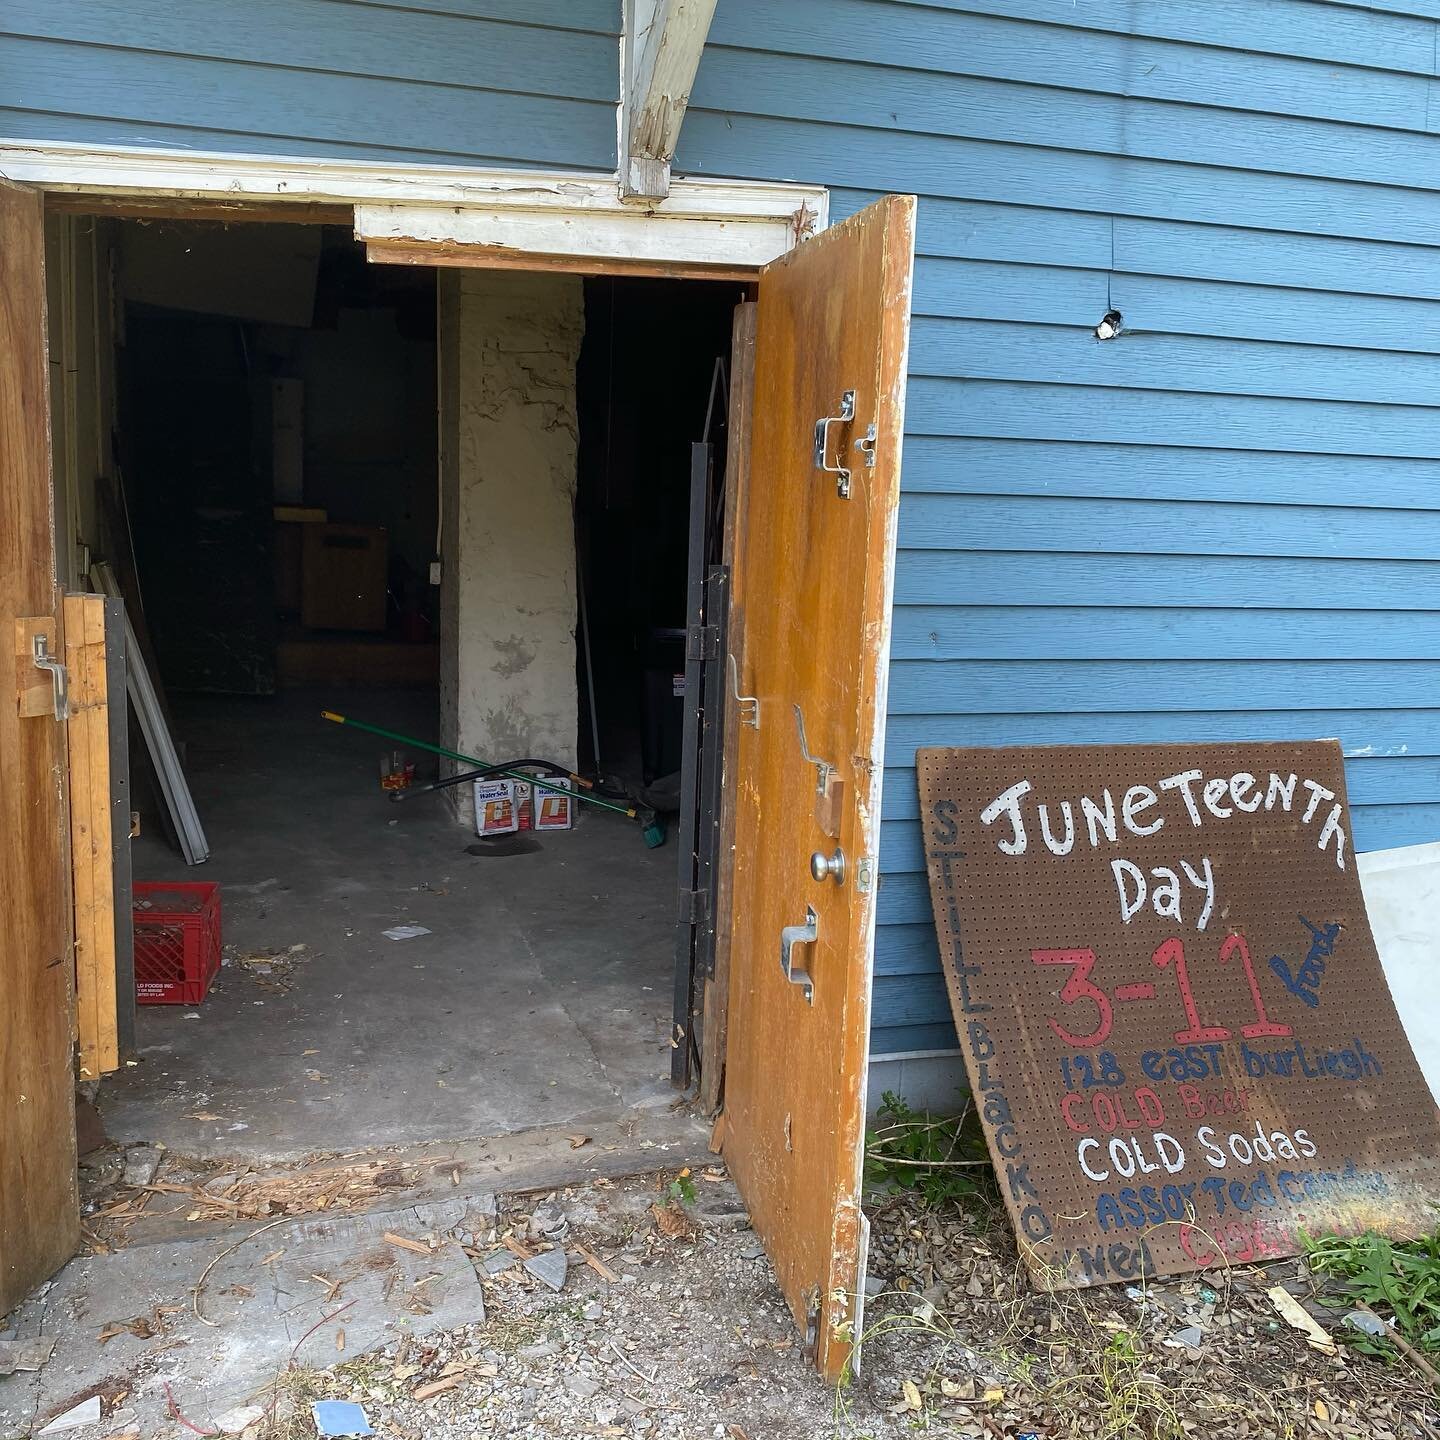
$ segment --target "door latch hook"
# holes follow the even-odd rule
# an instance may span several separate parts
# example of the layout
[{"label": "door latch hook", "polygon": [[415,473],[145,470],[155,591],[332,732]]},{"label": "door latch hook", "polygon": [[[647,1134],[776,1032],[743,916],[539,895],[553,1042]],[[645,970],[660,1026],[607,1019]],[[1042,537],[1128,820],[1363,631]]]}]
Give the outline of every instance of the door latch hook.
[{"label": "door latch hook", "polygon": [[47,636],[41,632],[32,636],[32,656],[35,667],[50,673],[53,689],[55,719],[60,720],[68,719],[68,672],[63,662],[51,655]]},{"label": "door latch hook", "polygon": [[817,768],[817,794],[823,797],[826,793],[835,768],[830,762],[812,753],[809,749],[801,706],[797,703],[792,705],[795,713],[800,749],[805,760]]},{"label": "door latch hook", "polygon": [[732,696],[737,703],[741,723],[752,728],[759,729],[760,701],[758,697],[740,694],[738,665],[733,654],[727,652],[727,665]]},{"label": "door latch hook", "polygon": [[851,470],[837,461],[834,465],[828,463],[830,426],[850,423],[854,419],[856,395],[855,389],[846,389],[841,395],[837,414],[816,419],[814,430],[814,466],[823,472],[835,475],[837,494],[842,498],[850,498]]}]

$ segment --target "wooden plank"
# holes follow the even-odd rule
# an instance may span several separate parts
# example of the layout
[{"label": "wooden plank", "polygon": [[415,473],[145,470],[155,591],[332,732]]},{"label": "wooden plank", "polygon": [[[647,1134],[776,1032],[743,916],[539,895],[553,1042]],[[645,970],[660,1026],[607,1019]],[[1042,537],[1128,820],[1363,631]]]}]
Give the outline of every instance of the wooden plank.
[{"label": "wooden plank", "polygon": [[75,593],[64,598],[66,657],[71,687],[67,743],[70,774],[71,857],[75,936],[76,1002],[80,1078],[92,1080],[119,1067],[117,1003],[107,654],[104,596]]},{"label": "wooden plank", "polygon": [[[0,705],[0,834],[5,848],[0,870],[0,912],[6,928],[0,954],[0,1114],[0,1313],[6,1313],[73,1253],[79,1237],[72,1051],[74,1008],[63,726],[51,714],[23,717],[13,702]],[[51,509],[42,199],[38,192],[0,181],[0,515],[0,623],[9,631],[23,617],[58,615]],[[0,645],[0,695],[11,696],[19,689],[16,646]]]},{"label": "wooden plank", "polygon": [[[735,308],[732,335],[721,563],[729,568],[731,601],[727,624],[727,652],[734,661],[736,675],[744,673],[744,625],[743,526],[746,513],[754,390],[755,302],[744,302]],[[700,1102],[706,1113],[715,1114],[722,1101],[727,1039],[732,928],[727,922],[716,925],[713,976],[704,984]],[[735,823],[734,799],[741,715],[736,705],[727,701],[722,750],[721,801],[717,850],[719,863],[712,903],[715,916],[729,917],[732,906]],[[729,687],[732,673],[726,657],[723,683]]]},{"label": "wooden plank", "polygon": [[623,53],[626,75],[621,99],[620,132],[620,186],[622,195],[631,199],[663,198],[668,192],[670,169],[693,84],[716,7],[714,0],[626,0]]},{"label": "wooden plank", "polygon": [[47,213],[97,215],[118,219],[142,219],[208,220],[229,223],[329,224],[349,228],[353,221],[353,207],[347,205],[246,200],[235,201],[188,199],[175,197],[105,196],[51,191],[46,197]]},{"label": "wooden plank", "polygon": [[692,259],[654,260],[602,255],[569,255],[538,252],[494,245],[475,245],[450,242],[372,240],[366,242],[366,259],[374,263],[453,268],[511,269],[597,275],[612,275],[754,281],[759,265],[727,265]]},{"label": "wooden plank", "polygon": [[[725,1082],[725,1156],[773,1264],[781,1290],[823,1373],[840,1374],[863,1322],[863,1232],[860,1192],[876,889],[871,871],[876,855],[910,287],[914,200],[893,196],[801,246],[761,275],[756,323],[754,413],[742,561],[745,649],[739,688],[760,698],[759,726],[738,726],[731,917],[729,1025]],[[832,473],[818,472],[809,442],[819,417],[836,415],[843,391],[854,388],[854,414],[827,429],[830,462],[852,467],[847,496]],[[815,876],[815,853],[844,863],[843,881]],[[793,939],[791,974],[783,969],[782,942]],[[873,436],[872,465],[857,443]],[[797,736],[796,706],[803,712],[805,744]],[[830,767],[817,769],[806,749]]]},{"label": "wooden plank", "polygon": [[129,768],[129,706],[120,699],[126,695],[127,658],[124,604],[120,599],[105,597],[105,652],[110,784],[111,840],[117,1043],[121,1055],[134,1051],[136,1009],[134,975],[134,938],[132,912],[131,795]]}]

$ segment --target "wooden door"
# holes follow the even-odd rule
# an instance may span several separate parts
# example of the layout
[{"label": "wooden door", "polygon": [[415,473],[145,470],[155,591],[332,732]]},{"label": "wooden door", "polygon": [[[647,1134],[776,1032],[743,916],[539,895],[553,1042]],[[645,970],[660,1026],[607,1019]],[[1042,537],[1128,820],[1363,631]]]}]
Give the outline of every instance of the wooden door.
[{"label": "wooden door", "polygon": [[62,658],[52,516],[43,252],[43,205],[40,193],[0,181],[0,626],[7,638],[0,648],[0,837],[5,852],[0,872],[0,1143],[0,1315],[8,1311],[73,1253],[78,1237],[73,1062],[73,968],[66,804],[65,724],[56,714],[56,689],[51,673],[34,664],[34,635],[44,635],[48,656]]},{"label": "wooden door", "polygon": [[739,697],[729,719],[738,733],[730,957],[731,979],[722,1148],[818,1367],[832,1377],[843,1369],[858,1327],[863,1293],[864,1222],[860,1202],[884,716],[913,247],[914,199],[892,195],[766,267],[759,282],[754,357],[754,400],[745,519],[736,571],[745,621],[735,672]]}]

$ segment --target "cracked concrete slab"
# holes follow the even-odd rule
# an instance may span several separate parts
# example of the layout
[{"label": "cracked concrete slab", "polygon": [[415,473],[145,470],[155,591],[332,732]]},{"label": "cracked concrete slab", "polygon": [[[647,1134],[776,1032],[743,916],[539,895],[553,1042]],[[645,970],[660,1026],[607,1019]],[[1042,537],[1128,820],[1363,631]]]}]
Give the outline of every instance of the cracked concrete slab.
[{"label": "cracked concrete slab", "polygon": [[[77,1259],[20,1310],[16,1326],[19,1337],[54,1336],[56,1352],[40,1372],[0,1378],[0,1435],[19,1440],[90,1394],[128,1392],[122,1406],[143,1434],[162,1433],[172,1403],[193,1423],[210,1429],[224,1413],[265,1400],[265,1390],[290,1363],[325,1368],[408,1335],[419,1337],[484,1320],[482,1287],[462,1244],[484,1243],[494,1227],[495,1200],[487,1193],[353,1216],[314,1215],[220,1237],[148,1245]],[[153,1334],[121,1332],[102,1343],[101,1333],[134,1320]],[[385,1236],[396,1235],[422,1250],[394,1243]]]}]

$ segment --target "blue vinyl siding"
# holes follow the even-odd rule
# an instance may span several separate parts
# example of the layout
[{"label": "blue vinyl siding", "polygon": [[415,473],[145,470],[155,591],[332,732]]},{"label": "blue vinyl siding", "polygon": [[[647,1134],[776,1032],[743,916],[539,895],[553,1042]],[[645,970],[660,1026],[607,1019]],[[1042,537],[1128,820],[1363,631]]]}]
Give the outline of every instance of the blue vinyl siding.
[{"label": "blue vinyl siding", "polygon": [[[921,196],[887,740],[874,1043],[877,1055],[953,1045],[923,869],[913,762],[916,746],[1339,737],[1347,752],[1356,845],[1369,850],[1440,837],[1440,0],[1355,5],[1319,0],[1013,0],[721,0],[682,136],[678,168],[705,174],[827,183],[837,218],[891,189]],[[1125,314],[1125,335],[1100,345],[1090,331],[1108,308]]]},{"label": "blue vinyl siding", "polygon": [[235,4],[203,0],[9,0],[0,10],[0,135],[7,137],[348,159],[610,170],[614,168],[620,0],[246,0]]},{"label": "blue vinyl siding", "polygon": [[[1339,737],[1349,758],[1356,844],[1373,849],[1440,838],[1440,0],[720,0],[676,160],[679,173],[828,184],[836,219],[890,190],[921,196],[887,749],[875,1021],[877,1055],[953,1045],[920,861],[913,764],[916,746]],[[12,0],[0,17],[0,132],[10,136],[350,158],[612,169],[620,0],[159,0]],[[1123,338],[1102,346],[1090,331],[1108,308],[1125,314]]]}]

